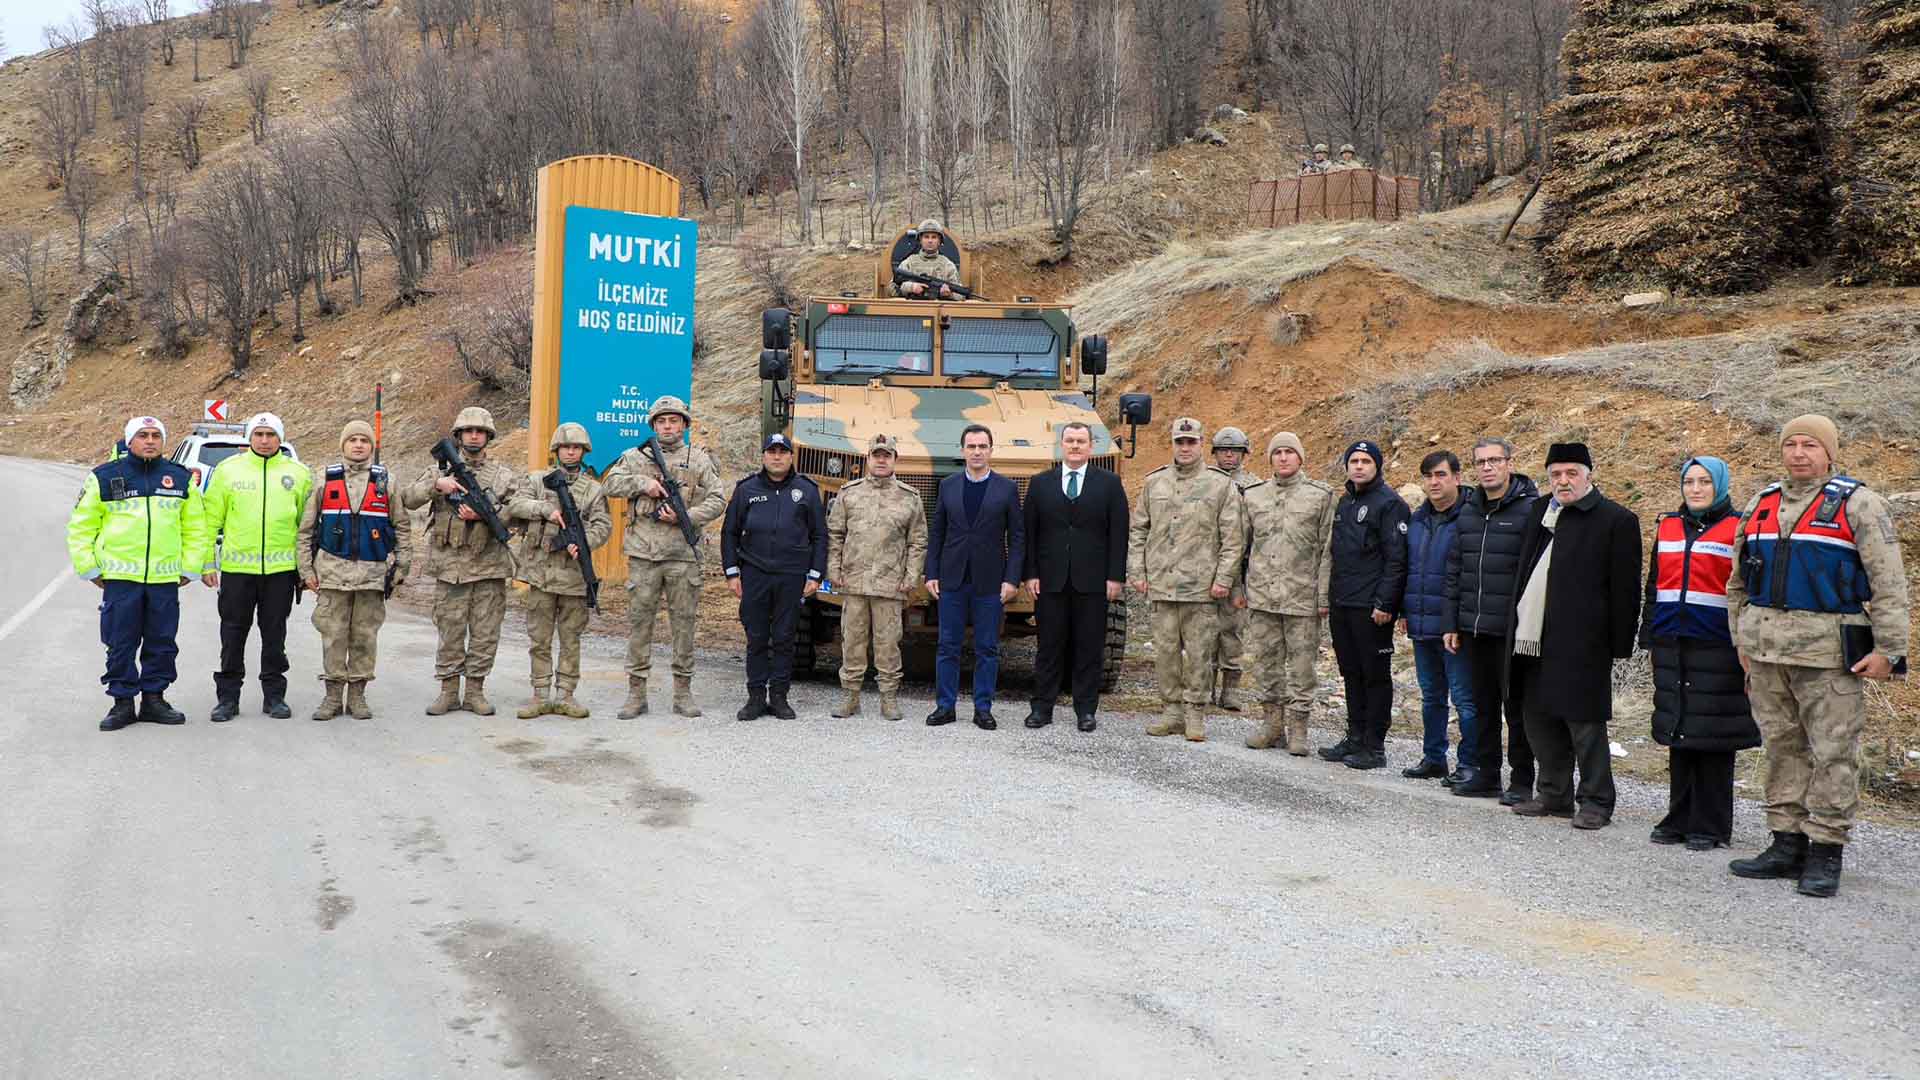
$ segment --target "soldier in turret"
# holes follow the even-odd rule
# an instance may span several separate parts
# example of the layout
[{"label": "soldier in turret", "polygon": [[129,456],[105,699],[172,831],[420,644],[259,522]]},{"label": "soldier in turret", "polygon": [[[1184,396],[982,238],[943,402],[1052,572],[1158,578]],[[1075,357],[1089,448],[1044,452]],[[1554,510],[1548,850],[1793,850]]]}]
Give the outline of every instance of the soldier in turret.
[{"label": "soldier in turret", "polygon": [[[937,220],[927,218],[917,229],[917,250],[899,263],[896,270],[958,284],[962,281],[957,266],[940,251],[945,231]],[[931,286],[917,281],[901,281],[894,284],[895,295],[913,299],[959,299],[958,295],[944,284],[931,296]]]}]

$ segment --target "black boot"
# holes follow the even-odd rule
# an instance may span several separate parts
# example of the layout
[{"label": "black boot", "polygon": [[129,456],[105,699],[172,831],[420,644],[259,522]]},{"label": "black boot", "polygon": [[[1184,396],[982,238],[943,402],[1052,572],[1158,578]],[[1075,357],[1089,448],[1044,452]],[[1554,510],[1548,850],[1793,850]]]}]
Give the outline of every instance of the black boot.
[{"label": "black boot", "polygon": [[1818,843],[1811,843],[1806,856],[1804,869],[1799,879],[1797,890],[1801,895],[1813,897],[1833,897],[1837,892],[1841,875],[1844,849],[1842,845]]},{"label": "black boot", "polygon": [[99,724],[99,730],[108,732],[118,730],[137,722],[133,699],[129,697],[115,697],[109,711]]},{"label": "black boot", "polygon": [[1340,762],[1348,755],[1362,748],[1358,741],[1349,736],[1343,738],[1333,746],[1320,749],[1317,753],[1324,760],[1330,762]]},{"label": "black boot", "polygon": [[231,697],[222,696],[216,699],[216,703],[209,715],[209,721],[216,723],[223,723],[229,721],[238,715],[239,708],[237,696]]},{"label": "black boot", "polygon": [[1728,866],[1734,875],[1746,878],[1763,879],[1799,877],[1807,864],[1808,840],[1804,834],[1774,831],[1771,845],[1754,858],[1733,860]]},{"label": "black boot", "polygon": [[161,692],[143,694],[139,717],[141,721],[167,725],[177,725],[184,724],[186,720],[185,714],[174,708],[165,700]]},{"label": "black boot", "polygon": [[784,686],[775,686],[770,689],[768,709],[775,718],[786,720],[792,720],[797,719],[797,714],[788,703],[788,688]]},{"label": "black boot", "polygon": [[736,720],[741,721],[751,721],[768,714],[769,711],[765,687],[750,687],[748,701],[736,712]]},{"label": "black boot", "polygon": [[291,717],[292,713],[284,698],[284,691],[274,692],[263,692],[263,711],[265,715],[278,719],[286,719]]}]

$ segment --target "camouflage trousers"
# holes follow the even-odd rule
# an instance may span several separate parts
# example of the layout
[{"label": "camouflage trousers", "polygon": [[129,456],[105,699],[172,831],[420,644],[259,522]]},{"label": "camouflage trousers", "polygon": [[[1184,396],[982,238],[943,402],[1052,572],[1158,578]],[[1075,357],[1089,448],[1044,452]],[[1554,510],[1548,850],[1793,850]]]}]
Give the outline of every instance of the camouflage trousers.
[{"label": "camouflage trousers", "polygon": [[380,590],[339,590],[323,588],[317,591],[312,623],[320,635],[322,646],[322,680],[330,682],[366,682],[374,679],[377,635],[385,619],[384,598]]},{"label": "camouflage trousers", "polygon": [[1752,661],[1750,667],[1749,696],[1753,714],[1762,734],[1767,763],[1765,789],[1769,830],[1804,833],[1812,843],[1846,844],[1859,799],[1858,746],[1866,715],[1862,679],[1843,670]]},{"label": "camouflage trousers", "polygon": [[[526,595],[525,616],[530,643],[531,686],[538,691],[545,691],[550,684],[559,691],[571,691],[579,685],[581,637],[588,624],[589,613],[585,597],[551,593],[531,587]],[[558,636],[558,653],[556,658],[553,646],[556,632]]]},{"label": "camouflage trousers", "polygon": [[1279,703],[1289,710],[1309,710],[1317,684],[1316,664],[1320,639],[1320,617],[1313,615],[1289,615],[1247,609],[1250,616],[1247,634],[1253,657],[1255,671],[1253,683],[1257,699],[1264,703]]},{"label": "camouflage trousers", "polygon": [[1153,635],[1156,655],[1155,670],[1162,701],[1169,705],[1181,703],[1204,707],[1209,693],[1219,635],[1219,623],[1214,601],[1153,601]]},{"label": "camouflage trousers", "polygon": [[904,599],[861,595],[844,595],[841,615],[842,659],[840,681],[843,688],[853,690],[861,687],[867,667],[870,641],[877,686],[883,693],[898,690],[903,674],[901,647],[903,624]]},{"label": "camouflage trousers", "polygon": [[1218,626],[1217,665],[1220,671],[1238,673],[1242,671],[1244,652],[1243,638],[1249,623],[1250,608],[1235,608],[1231,597],[1214,602],[1217,614]]},{"label": "camouflage trousers", "polygon": [[629,601],[630,631],[626,668],[629,677],[645,680],[649,677],[656,620],[662,595],[666,600],[672,648],[672,672],[677,677],[692,678],[693,672],[694,632],[703,577],[700,564],[690,560],[652,560],[629,557],[627,587]]},{"label": "camouflage trousers", "polygon": [[505,611],[506,580],[493,578],[458,584],[436,582],[433,616],[438,635],[435,669],[436,678],[443,681],[463,675],[471,679],[483,679],[489,675],[496,657]]}]

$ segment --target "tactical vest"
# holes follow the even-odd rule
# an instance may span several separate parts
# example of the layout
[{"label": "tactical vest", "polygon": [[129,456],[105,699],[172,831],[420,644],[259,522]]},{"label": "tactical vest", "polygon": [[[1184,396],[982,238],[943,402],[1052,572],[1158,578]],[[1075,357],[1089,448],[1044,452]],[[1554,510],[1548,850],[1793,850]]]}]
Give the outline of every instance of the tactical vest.
[{"label": "tactical vest", "polygon": [[1778,483],[1765,488],[1741,531],[1744,541],[1742,573],[1750,603],[1769,608],[1836,614],[1859,614],[1871,596],[1871,584],[1856,546],[1854,533],[1845,511],[1848,498],[1862,485],[1849,477],[1834,476],[1789,531],[1779,519],[1783,493]]},{"label": "tactical vest", "polygon": [[368,485],[359,510],[353,509],[345,477],[346,469],[343,464],[327,466],[321,499],[319,528],[316,533],[316,545],[319,550],[349,561],[385,561],[393,551],[387,473],[383,466],[371,465]]},{"label": "tactical vest", "polygon": [[1727,583],[1733,567],[1733,549],[1741,519],[1731,512],[1689,540],[1684,513],[1663,514],[1656,533],[1656,589],[1650,631],[1656,637],[1706,638],[1725,643],[1731,640],[1728,621]]}]

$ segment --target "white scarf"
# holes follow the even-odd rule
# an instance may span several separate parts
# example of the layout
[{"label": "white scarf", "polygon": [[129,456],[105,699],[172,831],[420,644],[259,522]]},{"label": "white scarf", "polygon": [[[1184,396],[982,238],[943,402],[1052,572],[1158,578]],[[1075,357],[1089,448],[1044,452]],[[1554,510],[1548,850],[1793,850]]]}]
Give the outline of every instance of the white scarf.
[{"label": "white scarf", "polygon": [[1543,515],[1542,526],[1551,534],[1531,574],[1517,607],[1514,654],[1535,657],[1540,656],[1547,596],[1547,589],[1553,546],[1552,535],[1563,507],[1557,502],[1551,501]]}]

